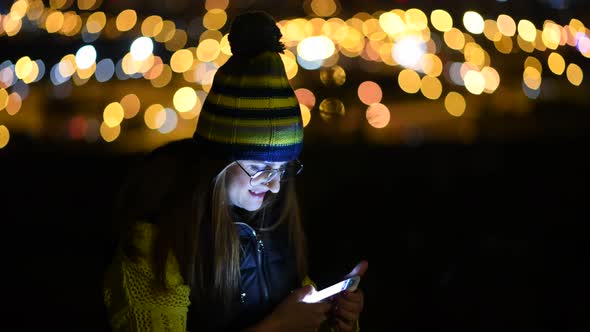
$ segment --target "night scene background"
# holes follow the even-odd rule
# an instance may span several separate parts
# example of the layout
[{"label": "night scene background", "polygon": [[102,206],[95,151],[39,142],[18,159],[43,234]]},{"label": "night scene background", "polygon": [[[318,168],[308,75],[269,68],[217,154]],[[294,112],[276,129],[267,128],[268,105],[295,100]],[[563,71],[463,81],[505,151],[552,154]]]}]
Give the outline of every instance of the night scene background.
[{"label": "night scene background", "polygon": [[285,68],[300,101],[305,126],[305,143],[301,159],[306,168],[297,181],[310,244],[312,277],[322,287],[344,275],[361,259],[369,260],[369,270],[359,286],[365,293],[365,308],[360,322],[363,331],[588,331],[590,327],[590,279],[587,241],[589,166],[586,156],[590,124],[590,1],[580,0],[499,0],[465,1],[435,0],[302,0],[142,0],[1,0],[0,5],[0,186],[4,288],[3,330],[10,331],[109,331],[100,291],[102,273],[113,251],[110,230],[111,202],[127,171],[144,153],[169,140],[191,136],[215,72],[231,55],[226,35],[232,18],[245,10],[262,9],[274,16],[283,34]]}]

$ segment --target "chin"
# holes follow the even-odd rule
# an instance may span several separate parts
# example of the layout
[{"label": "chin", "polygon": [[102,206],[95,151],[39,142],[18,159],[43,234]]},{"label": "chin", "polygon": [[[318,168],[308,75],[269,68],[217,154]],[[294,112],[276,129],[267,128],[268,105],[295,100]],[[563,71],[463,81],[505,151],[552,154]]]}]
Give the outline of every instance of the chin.
[{"label": "chin", "polygon": [[259,210],[261,206],[261,204],[250,204],[252,205],[247,205],[243,207],[242,208],[248,211],[253,212]]}]

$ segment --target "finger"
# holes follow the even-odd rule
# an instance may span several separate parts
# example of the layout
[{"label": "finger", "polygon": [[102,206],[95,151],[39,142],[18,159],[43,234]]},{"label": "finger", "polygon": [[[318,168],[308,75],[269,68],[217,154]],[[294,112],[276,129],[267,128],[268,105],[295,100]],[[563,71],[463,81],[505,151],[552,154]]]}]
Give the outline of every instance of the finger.
[{"label": "finger", "polygon": [[352,322],[348,322],[341,319],[336,319],[336,325],[339,331],[344,332],[349,332],[353,331],[353,326]]},{"label": "finger", "polygon": [[342,319],[348,321],[353,321],[359,318],[359,311],[356,309],[350,310],[345,308],[339,307],[337,307],[334,311],[336,318]]},{"label": "finger", "polygon": [[338,301],[346,301],[358,303],[362,303],[363,301],[364,296],[363,292],[359,289],[353,292],[344,291],[335,298],[336,303]]},{"label": "finger", "polygon": [[336,310],[341,310],[351,312],[359,312],[363,309],[362,308],[359,304],[347,302],[344,302],[340,303],[336,303],[334,308],[333,311],[334,312],[338,311]]}]

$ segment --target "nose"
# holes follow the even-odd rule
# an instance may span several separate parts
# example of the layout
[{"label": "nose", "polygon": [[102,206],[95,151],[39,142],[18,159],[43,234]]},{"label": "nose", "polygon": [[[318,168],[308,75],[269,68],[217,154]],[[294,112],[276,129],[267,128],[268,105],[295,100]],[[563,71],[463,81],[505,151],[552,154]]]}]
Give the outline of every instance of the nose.
[{"label": "nose", "polygon": [[266,184],[270,191],[275,194],[279,192],[280,188],[280,178],[277,176],[275,176],[271,181]]}]

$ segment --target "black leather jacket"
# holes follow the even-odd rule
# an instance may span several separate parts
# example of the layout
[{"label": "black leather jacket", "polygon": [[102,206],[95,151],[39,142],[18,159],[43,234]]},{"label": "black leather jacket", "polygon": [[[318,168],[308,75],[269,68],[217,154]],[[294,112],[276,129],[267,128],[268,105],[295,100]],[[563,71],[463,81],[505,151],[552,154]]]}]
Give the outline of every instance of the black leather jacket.
[{"label": "black leather jacket", "polygon": [[240,331],[254,324],[270,314],[273,308],[279,303],[293,290],[300,287],[302,281],[298,279],[294,254],[288,247],[287,226],[282,225],[271,231],[258,234],[250,225],[236,221],[235,226],[240,238],[241,256],[240,271],[241,275],[239,295],[236,293],[232,311],[228,316],[222,317],[214,310],[205,310],[209,312],[205,315],[202,310],[189,307],[188,326],[188,331]]}]

